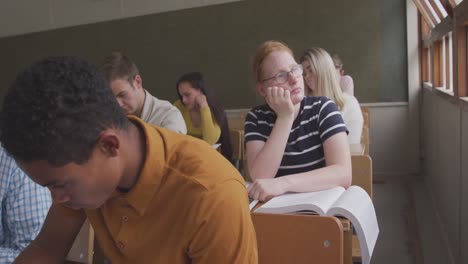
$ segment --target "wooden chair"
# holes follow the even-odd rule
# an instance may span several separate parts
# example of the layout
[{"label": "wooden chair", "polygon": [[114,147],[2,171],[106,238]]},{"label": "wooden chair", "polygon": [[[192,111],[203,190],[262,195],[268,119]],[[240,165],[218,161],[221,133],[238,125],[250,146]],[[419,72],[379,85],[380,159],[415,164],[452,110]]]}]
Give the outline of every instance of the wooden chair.
[{"label": "wooden chair", "polygon": [[242,130],[243,132],[244,127],[244,123],[248,110],[244,111],[240,111],[233,116],[232,115],[227,117],[228,124],[230,129]]},{"label": "wooden chair", "polygon": [[368,107],[365,107],[361,106],[361,109],[363,116],[364,121],[363,126],[362,134],[361,139],[361,143],[365,146],[364,153],[365,155],[369,155],[370,149],[370,140],[369,136],[370,122],[370,112]]},{"label": "wooden chair", "polygon": [[252,182],[252,178],[250,176],[247,163],[246,155],[245,154],[243,155],[242,168],[241,173],[245,180],[249,182]]},{"label": "wooden chair", "polygon": [[370,112],[368,107],[365,107],[361,106],[361,110],[363,115],[364,123],[364,127],[370,128]]},{"label": "wooden chair", "polygon": [[330,264],[339,263],[343,263],[343,227],[340,221],[335,217],[308,215],[280,214],[271,214],[253,213],[252,216],[257,238],[259,259],[259,264],[277,264],[292,263],[296,264],[325,263]]},{"label": "wooden chair", "polygon": [[244,135],[243,130],[235,129],[230,128],[230,137],[232,146],[233,154],[233,160],[237,169],[241,171],[243,164],[244,143]]},{"label": "wooden chair", "polygon": [[369,195],[372,199],[372,182],[373,178],[372,173],[372,159],[367,155],[351,155],[352,167],[352,185],[356,185],[362,187]]},{"label": "wooden chair", "polygon": [[367,127],[363,127],[361,139],[361,142],[364,147],[364,153],[365,155],[369,155],[370,151],[370,143],[369,132],[369,128]]}]

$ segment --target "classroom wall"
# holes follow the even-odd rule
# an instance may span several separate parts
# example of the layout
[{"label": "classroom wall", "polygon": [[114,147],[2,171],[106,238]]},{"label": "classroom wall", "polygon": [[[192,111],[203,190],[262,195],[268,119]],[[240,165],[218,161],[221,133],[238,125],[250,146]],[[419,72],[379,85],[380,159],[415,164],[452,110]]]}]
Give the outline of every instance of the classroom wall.
[{"label": "classroom wall", "polygon": [[[405,61],[405,67],[390,70],[382,74],[381,82],[391,88],[382,90],[387,91],[399,88],[395,84],[401,81],[393,82],[399,71],[406,71],[406,90],[407,102],[390,102],[368,103],[360,104],[369,108],[371,120],[370,131],[370,154],[373,160],[373,171],[375,176],[397,176],[412,177],[420,173],[420,139],[419,135],[420,127],[420,96],[421,90],[420,85],[418,23],[418,11],[412,0],[405,0],[406,19],[397,21],[390,19],[385,21],[389,30],[384,31],[381,51],[387,51],[391,53],[398,49],[390,45],[396,45],[398,39],[403,37],[389,29],[396,27],[391,25],[406,22],[406,44],[406,55],[404,59],[382,55],[383,64],[392,65],[389,61],[394,60]],[[393,12],[398,9],[393,1],[389,1],[381,6]]]},{"label": "classroom wall", "polygon": [[[461,237],[460,246],[461,249],[468,249],[468,226],[465,224],[468,223],[468,162],[466,162],[468,155],[468,107],[464,106],[462,112],[462,125],[461,158],[461,162],[462,166],[461,171],[461,205],[460,209],[461,213],[460,222],[460,239]],[[461,261],[468,262],[468,250],[461,250]]]},{"label": "classroom wall", "polygon": [[246,1],[244,0],[172,0],[168,1],[160,0],[81,0],[77,1],[51,0],[15,0],[13,1],[2,1],[0,11],[0,37],[19,35],[27,33],[43,31],[54,29],[112,20],[164,12],[211,5],[221,4],[236,1]]},{"label": "classroom wall", "polygon": [[[364,0],[360,1],[332,0],[325,1],[293,0],[286,2],[278,0],[246,0],[218,5],[207,6],[97,23],[9,37],[0,38],[0,97],[12,81],[18,70],[33,61],[47,55],[73,54],[98,62],[113,50],[122,49],[134,59],[141,70],[145,87],[158,97],[172,101],[176,99],[174,84],[181,73],[193,70],[202,71],[226,108],[248,108],[263,101],[255,94],[250,76],[250,61],[259,43],[268,39],[278,39],[288,43],[298,54],[308,46],[320,46],[340,54],[345,64],[346,71],[354,78],[357,98],[362,102],[398,102],[407,100],[405,32],[405,3],[397,0],[385,1]],[[84,9],[75,6],[80,2],[75,2],[74,9],[78,13]]]},{"label": "classroom wall", "polygon": [[379,0],[379,9],[380,57],[380,65],[379,69],[380,73],[379,87],[378,102],[403,102],[408,101],[407,82],[408,84],[407,67],[407,42],[406,25],[407,21],[406,16],[406,5],[405,1],[385,0]]},{"label": "classroom wall", "polygon": [[[324,1],[292,0],[286,3],[279,0],[246,0],[224,4],[199,7],[40,32],[9,37],[0,38],[0,99],[19,70],[33,61],[50,54],[57,55],[69,54],[78,55],[97,63],[114,49],[122,49],[135,60],[142,73],[144,87],[156,96],[171,101],[176,100],[175,83],[179,74],[196,69],[204,72],[209,83],[226,109],[244,109],[264,102],[255,93],[250,74],[250,62],[258,44],[267,39],[279,39],[286,42],[298,53],[308,46],[320,46],[340,54],[345,64],[345,69],[354,79],[356,96],[361,103],[377,103],[370,106],[372,123],[370,130],[372,155],[375,173],[389,175],[418,172],[418,129],[413,112],[415,96],[408,96],[407,52],[406,37],[411,38],[405,27],[406,17],[406,2],[397,0],[361,1],[335,0]],[[79,2],[75,2],[73,11],[78,13],[86,8],[77,6]],[[407,130],[410,134],[411,141],[404,134]],[[389,139],[389,130],[396,135]],[[136,4],[148,1],[138,0]],[[133,8],[141,10],[141,5]],[[53,0],[40,0],[46,2]]]},{"label": "classroom wall", "polygon": [[466,226],[468,219],[468,167],[466,163],[468,156],[468,102],[461,104],[452,100],[450,96],[444,95],[427,87],[423,92],[422,115],[422,128],[421,132],[423,160],[423,175],[430,190],[440,219],[440,227],[447,241],[447,245],[451,252],[455,263],[468,263],[468,256],[465,250],[468,246],[468,230]]},{"label": "classroom wall", "polygon": [[416,144],[415,139],[414,123],[410,116],[409,107],[407,103],[373,103],[371,104],[364,104],[369,110],[371,119],[370,122],[370,155],[373,160],[373,171],[375,176],[404,176],[419,174],[419,151]]}]

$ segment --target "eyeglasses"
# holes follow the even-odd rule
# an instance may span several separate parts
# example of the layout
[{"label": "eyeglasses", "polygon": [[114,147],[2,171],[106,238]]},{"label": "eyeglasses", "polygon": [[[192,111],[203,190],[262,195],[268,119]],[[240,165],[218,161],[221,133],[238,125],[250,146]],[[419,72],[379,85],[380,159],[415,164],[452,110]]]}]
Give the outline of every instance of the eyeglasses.
[{"label": "eyeglasses", "polygon": [[286,72],[280,72],[273,76],[262,80],[260,81],[263,82],[270,80],[274,80],[274,82],[280,84],[284,83],[288,81],[289,74],[290,74],[295,77],[299,77],[303,72],[303,68],[301,64],[296,64],[298,65],[293,66],[290,71]]}]

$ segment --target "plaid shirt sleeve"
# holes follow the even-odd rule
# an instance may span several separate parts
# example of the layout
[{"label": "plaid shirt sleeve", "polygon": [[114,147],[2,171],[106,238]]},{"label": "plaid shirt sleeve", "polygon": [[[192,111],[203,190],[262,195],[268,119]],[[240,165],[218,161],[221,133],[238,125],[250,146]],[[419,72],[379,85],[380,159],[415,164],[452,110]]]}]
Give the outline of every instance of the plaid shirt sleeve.
[{"label": "plaid shirt sleeve", "polygon": [[1,218],[0,235],[0,264],[11,263],[21,251],[23,251],[37,235],[41,228],[48,211],[51,204],[51,197],[48,189],[36,184],[23,172],[18,167],[13,159],[7,156],[4,150],[0,148],[0,187],[1,209],[0,214]]}]

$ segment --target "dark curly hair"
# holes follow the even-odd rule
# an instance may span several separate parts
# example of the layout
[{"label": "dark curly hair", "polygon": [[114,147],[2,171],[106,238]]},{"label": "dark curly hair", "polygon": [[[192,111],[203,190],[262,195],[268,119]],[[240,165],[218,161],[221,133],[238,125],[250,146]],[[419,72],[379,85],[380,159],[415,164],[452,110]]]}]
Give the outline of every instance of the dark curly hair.
[{"label": "dark curly hair", "polygon": [[180,93],[178,88],[180,84],[184,82],[188,82],[194,88],[202,92],[206,97],[208,105],[215,118],[216,121],[220,127],[221,131],[220,137],[217,143],[221,143],[221,152],[225,158],[229,160],[232,164],[232,157],[233,153],[228,123],[225,111],[221,104],[216,101],[214,96],[208,88],[207,90],[207,86],[203,76],[200,72],[190,72],[181,76],[178,80],[176,84],[176,88],[178,96],[182,103],[182,96]]},{"label": "dark curly hair", "polygon": [[27,162],[37,160],[45,160],[55,166],[62,166],[71,162],[82,164],[88,161],[101,132],[107,128],[128,129],[129,122],[125,114],[115,99],[107,83],[96,66],[76,57],[67,57],[48,57],[33,64],[19,74],[7,92],[0,110],[0,141],[9,154],[19,161]]}]

